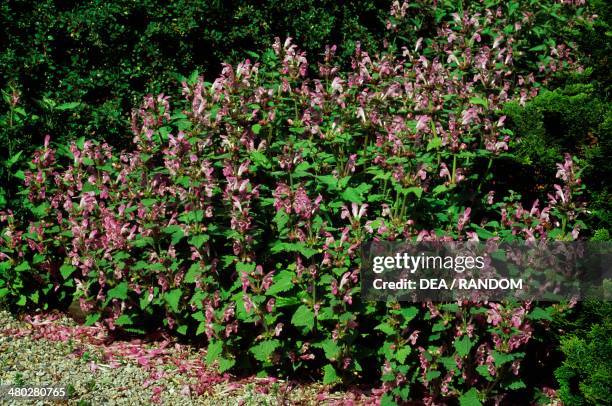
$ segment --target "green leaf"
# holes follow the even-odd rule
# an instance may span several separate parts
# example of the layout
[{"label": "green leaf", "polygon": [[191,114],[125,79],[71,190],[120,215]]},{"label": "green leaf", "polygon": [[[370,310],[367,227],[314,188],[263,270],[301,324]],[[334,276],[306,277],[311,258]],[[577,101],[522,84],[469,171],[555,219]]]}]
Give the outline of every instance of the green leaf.
[{"label": "green leaf", "polygon": [[432,191],[433,195],[435,196],[442,193],[447,191],[449,188],[449,187],[443,184],[436,186]]},{"label": "green leaf", "polygon": [[338,180],[335,176],[331,175],[323,175],[321,176],[317,176],[316,179],[327,186],[327,188],[331,191],[337,190]]},{"label": "green leaf", "polygon": [[478,365],[480,366],[476,367],[477,372],[484,377],[489,381],[492,381],[493,379],[488,370],[488,366],[486,365]]},{"label": "green leaf", "polygon": [[221,374],[222,373],[228,370],[234,366],[236,362],[234,359],[230,359],[222,357],[220,357],[218,365],[219,365],[218,370]]},{"label": "green leaf", "polygon": [[529,313],[528,318],[532,320],[547,320],[551,321],[553,319],[552,318],[549,312],[539,307],[535,307],[532,312]]},{"label": "green leaf", "polygon": [[170,307],[175,313],[178,312],[178,305],[180,300],[182,296],[182,290],[179,288],[177,288],[165,293],[165,299],[166,301]]},{"label": "green leaf", "polygon": [[352,203],[362,204],[365,200],[363,196],[366,193],[370,190],[372,186],[364,183],[362,183],[356,188],[349,187],[342,193],[341,197],[345,200]]},{"label": "green leaf", "polygon": [[63,264],[60,268],[60,272],[62,276],[64,279],[68,279],[76,269],[77,268],[72,265],[68,264]]},{"label": "green leaf", "polygon": [[407,357],[411,352],[412,350],[410,346],[406,345],[399,349],[398,349],[395,355],[397,360],[402,364],[404,364]]},{"label": "green leaf", "polygon": [[437,137],[435,137],[428,142],[426,149],[428,151],[439,148],[442,144],[442,142],[441,138]]},{"label": "green leaf", "polygon": [[294,273],[290,271],[285,270],[278,273],[278,274],[273,277],[273,283],[270,287],[266,292],[266,294],[271,295],[275,295],[281,292],[285,292],[292,289],[294,286],[293,279]]},{"label": "green leaf", "polygon": [[509,385],[507,387],[512,390],[516,390],[526,388],[526,387],[525,383],[521,380],[520,379],[513,382]]},{"label": "green leaf", "polygon": [[270,162],[265,154],[259,151],[255,150],[250,152],[250,156],[253,163],[263,168],[268,169],[272,166]]},{"label": "green leaf", "polygon": [[254,134],[258,135],[260,132],[262,128],[263,127],[259,124],[254,124],[251,128]]},{"label": "green leaf", "polygon": [[71,110],[76,108],[82,103],[78,102],[66,102],[68,103],[63,103],[57,106],[56,107],[57,110]]},{"label": "green leaf", "polygon": [[23,262],[21,262],[14,270],[17,272],[22,272],[27,271],[31,269],[29,262],[25,261]]},{"label": "green leaf", "polygon": [[545,44],[541,44],[539,45],[538,45],[529,49],[529,51],[533,52],[542,51],[547,49],[547,46]]},{"label": "green leaf", "polygon": [[218,359],[221,354],[222,354],[223,348],[223,342],[221,341],[214,341],[210,342],[207,348],[206,363],[211,366],[213,362]]},{"label": "green leaf", "polygon": [[117,298],[115,299],[125,300],[128,298],[127,294],[128,290],[128,286],[127,282],[121,282],[121,283],[108,291],[107,298],[110,299]]},{"label": "green leaf", "polygon": [[326,339],[328,340],[323,341],[322,345],[321,345],[324,351],[326,358],[331,361],[337,360],[340,353],[340,349],[338,345],[335,341],[331,339]]},{"label": "green leaf", "polygon": [[467,392],[461,395],[459,399],[460,405],[461,406],[481,406],[482,404],[479,399],[477,390],[474,387]]},{"label": "green leaf", "polygon": [[287,223],[289,219],[289,215],[283,210],[279,210],[276,214],[273,220],[274,220],[276,224],[279,231],[282,231]]},{"label": "green leaf", "polygon": [[273,339],[275,340],[269,340],[263,341],[256,345],[251,347],[250,351],[258,361],[267,362],[269,358],[276,349],[280,346],[280,341]]},{"label": "green leaf", "polygon": [[323,384],[328,385],[339,383],[341,380],[338,375],[335,369],[331,364],[328,364],[323,367],[324,376],[323,377]]},{"label": "green leaf", "polygon": [[199,263],[195,263],[190,266],[190,267],[186,274],[184,279],[186,283],[195,283],[197,277],[201,276],[201,271]]},{"label": "green leaf", "polygon": [[9,168],[17,162],[21,156],[23,152],[24,151],[20,151],[13,155],[7,162],[7,167]]},{"label": "green leaf", "polygon": [[98,313],[95,313],[88,315],[85,321],[85,325],[88,326],[90,326],[96,323],[99,319],[101,315]]},{"label": "green leaf", "polygon": [[471,348],[472,348],[473,344],[467,335],[464,335],[459,339],[455,341],[454,345],[457,352],[461,357],[463,357],[469,354]]},{"label": "green leaf", "polygon": [[120,325],[118,326],[130,325],[133,323],[131,317],[128,315],[122,314],[115,322],[115,324]]},{"label": "green leaf", "polygon": [[376,330],[380,330],[381,331],[387,335],[394,335],[396,332],[394,328],[388,324],[386,323],[382,323],[375,327]]},{"label": "green leaf", "polygon": [[304,327],[307,332],[313,329],[314,325],[314,312],[309,308],[305,305],[301,305],[296,311],[292,317],[291,322],[294,326],[299,327]]},{"label": "green leaf", "polygon": [[415,194],[419,199],[422,195],[423,189],[420,187],[408,187],[410,188],[403,189],[404,194],[407,195],[410,193],[411,193]]},{"label": "green leaf", "polygon": [[470,103],[484,106],[485,108],[488,107],[488,102],[486,99],[478,97],[473,97],[471,98],[470,99]]},{"label": "green leaf", "polygon": [[189,239],[189,243],[199,249],[200,249],[203,244],[209,240],[209,236],[205,234],[201,234],[193,236]]},{"label": "green leaf", "polygon": [[142,203],[144,207],[149,207],[156,203],[156,199],[152,198],[146,198],[148,199],[144,199],[140,202]]},{"label": "green leaf", "polygon": [[397,402],[394,399],[392,394],[388,392],[384,394],[380,400],[380,406],[397,406]]},{"label": "green leaf", "polygon": [[503,365],[514,360],[514,356],[511,354],[507,354],[496,351],[492,351],[492,355],[495,362],[495,366],[498,367]]}]

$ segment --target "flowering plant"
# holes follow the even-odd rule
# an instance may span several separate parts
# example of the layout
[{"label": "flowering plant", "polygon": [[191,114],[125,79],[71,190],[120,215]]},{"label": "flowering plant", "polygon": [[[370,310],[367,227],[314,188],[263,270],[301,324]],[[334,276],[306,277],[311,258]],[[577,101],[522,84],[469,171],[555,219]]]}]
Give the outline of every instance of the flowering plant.
[{"label": "flowering plant", "polygon": [[[533,303],[457,303],[412,305],[364,302],[359,297],[360,245],[367,240],[576,239],[581,228],[581,175],[572,156],[560,157],[557,182],[543,202],[537,200],[526,207],[518,193],[497,188],[496,163],[512,158],[513,132],[507,129],[500,109],[506,101],[526,102],[556,71],[580,68],[566,44],[545,47],[536,64],[523,51],[534,15],[524,10],[494,6],[442,15],[436,33],[399,48],[396,41],[380,53],[371,54],[357,46],[348,72],[335,65],[335,47],[328,47],[315,75],[310,73],[306,56],[290,39],[277,41],[258,63],[247,60],[234,67],[225,64],[221,75],[211,83],[194,74],[183,83],[184,106],[174,110],[168,97],[150,95],[132,116],[133,150],[116,152],[106,144],[81,139],[67,146],[54,146],[48,138],[23,175],[33,220],[23,229],[9,212],[3,213],[0,252],[0,297],[20,305],[78,301],[90,324],[100,324],[138,334],[159,323],[183,335],[202,337],[208,344],[207,362],[221,369],[255,370],[278,374],[307,373],[322,377],[325,384],[349,383],[374,376],[383,380],[380,394],[386,402],[420,396],[429,403],[452,398],[473,404],[526,387],[518,374],[535,326],[563,307],[542,309]],[[415,18],[408,3],[394,3],[388,28],[396,33],[405,18]]]}]

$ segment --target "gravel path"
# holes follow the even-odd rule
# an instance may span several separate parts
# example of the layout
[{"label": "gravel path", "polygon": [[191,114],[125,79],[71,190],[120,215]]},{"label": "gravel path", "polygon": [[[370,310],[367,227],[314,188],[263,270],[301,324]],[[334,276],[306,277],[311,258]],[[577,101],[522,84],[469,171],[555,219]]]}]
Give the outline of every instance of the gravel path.
[{"label": "gravel path", "polygon": [[221,376],[205,369],[201,362],[202,354],[186,346],[170,343],[152,345],[138,342],[96,342],[103,339],[102,332],[92,327],[77,326],[71,319],[63,316],[40,316],[18,320],[8,312],[0,310],[0,385],[62,385],[68,387],[69,397],[68,401],[45,402],[0,400],[0,404],[142,405],[150,404],[195,405],[298,405],[343,403],[351,398],[358,404],[364,403],[359,396],[351,393],[329,395],[321,385],[292,386],[280,381],[254,378],[236,381],[227,376]]}]

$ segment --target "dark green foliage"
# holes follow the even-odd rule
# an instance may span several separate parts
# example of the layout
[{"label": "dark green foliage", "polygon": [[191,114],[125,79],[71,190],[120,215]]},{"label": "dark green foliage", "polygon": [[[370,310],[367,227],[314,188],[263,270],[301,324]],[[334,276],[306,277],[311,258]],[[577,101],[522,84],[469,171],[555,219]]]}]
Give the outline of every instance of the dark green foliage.
[{"label": "dark green foliage", "polygon": [[[39,142],[44,135],[103,137],[114,144],[124,146],[128,144],[129,111],[149,92],[156,93],[169,89],[178,89],[176,72],[186,74],[197,68],[209,77],[217,76],[222,61],[231,62],[244,58],[247,50],[256,52],[268,47],[276,36],[292,36],[311,56],[322,53],[326,44],[345,44],[346,53],[350,53],[357,39],[372,47],[384,30],[382,16],[387,15],[390,2],[369,0],[349,2],[302,0],[261,2],[253,1],[157,1],[94,0],[79,2],[50,0],[35,2],[16,0],[3,3],[0,10],[0,23],[3,28],[0,34],[0,87],[4,88],[12,80],[23,93],[23,101],[39,116],[48,115],[34,124],[30,131],[23,135],[35,135]],[[52,104],[76,101],[82,101],[80,108],[69,112],[54,110]]]},{"label": "dark green foliage", "polygon": [[509,126],[517,137],[516,145],[520,159],[533,175],[532,181],[539,186],[554,182],[556,157],[563,153],[572,153],[584,159],[585,168],[583,180],[587,186],[590,195],[589,200],[593,202],[591,223],[593,228],[610,228],[612,224],[610,217],[610,194],[608,182],[609,175],[612,171],[612,165],[609,159],[612,154],[612,113],[609,102],[601,97],[597,92],[597,86],[590,84],[571,84],[553,91],[545,91],[527,103],[524,107],[515,102],[507,104],[504,111],[509,120]]},{"label": "dark green foliage", "polygon": [[601,405],[610,404],[610,394],[612,390],[612,322],[611,318],[612,308],[610,302],[593,302],[585,304],[579,314],[578,320],[574,324],[575,329],[573,334],[565,337],[561,341],[561,346],[565,359],[561,367],[556,370],[555,374],[560,386],[558,393],[564,403],[570,405]]}]

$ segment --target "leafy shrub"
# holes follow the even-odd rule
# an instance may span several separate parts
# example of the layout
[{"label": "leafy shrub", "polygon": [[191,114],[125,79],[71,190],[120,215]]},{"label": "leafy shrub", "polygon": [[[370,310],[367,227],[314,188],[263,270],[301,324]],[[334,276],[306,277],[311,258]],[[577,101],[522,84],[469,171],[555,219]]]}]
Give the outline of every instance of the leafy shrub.
[{"label": "leafy shrub", "polygon": [[555,375],[560,384],[559,397],[565,404],[580,405],[595,404],[600,405],[609,404],[610,399],[612,376],[612,324],[610,317],[612,310],[609,302],[592,302],[586,304],[581,314],[590,314],[592,319],[581,317],[576,324],[583,326],[574,329],[574,333],[563,338],[561,342],[561,348],[565,357],[562,366],[555,371]]},{"label": "leafy shrub", "polygon": [[585,167],[583,179],[588,188],[593,214],[589,222],[593,228],[608,228],[612,227],[609,217],[610,209],[609,200],[610,192],[606,178],[612,171],[608,157],[612,152],[612,132],[609,123],[611,111],[610,104],[599,98],[593,85],[575,84],[551,91],[544,91],[523,106],[516,102],[508,103],[504,108],[504,113],[508,118],[508,127],[517,135],[516,146],[518,159],[533,176],[532,180],[534,185],[548,185],[554,177],[554,164],[559,154],[572,153],[582,158]]},{"label": "leafy shrub", "polygon": [[[237,61],[247,51],[261,51],[268,47],[275,35],[290,35],[300,41],[313,56],[322,53],[326,44],[346,44],[350,54],[356,39],[373,46],[378,43],[384,28],[382,18],[387,12],[390,2],[363,0],[342,4],[332,1],[295,0],[258,2],[249,0],[196,2],[184,0],[163,1],[149,0],[135,2],[98,0],[79,2],[48,0],[35,2],[15,0],[2,3],[0,17],[3,30],[0,34],[0,64],[3,68],[0,74],[0,88],[13,81],[20,88],[25,109],[42,117],[32,128],[38,142],[47,132],[75,139],[83,135],[92,138],[105,138],[114,145],[128,147],[129,128],[126,124],[131,109],[148,92],[156,93],[177,87],[177,73],[186,73],[196,69],[215,75],[221,70],[220,61]],[[45,99],[56,104],[78,101],[82,104],[77,111],[64,112],[48,108]]]},{"label": "leafy shrub", "polygon": [[[258,63],[225,64],[220,76],[211,83],[194,75],[183,83],[184,108],[173,109],[168,96],[148,96],[132,117],[133,148],[119,152],[106,143],[82,139],[68,144],[53,145],[48,137],[23,176],[31,222],[23,224],[4,212],[0,256],[0,297],[14,306],[48,306],[79,301],[89,323],[104,323],[111,329],[137,333],[161,324],[188,337],[205,338],[208,345],[207,361],[221,370],[252,370],[278,374],[311,374],[329,385],[373,378],[383,380],[384,402],[420,397],[429,401],[457,399],[471,405],[515,391],[530,391],[519,376],[524,346],[533,338],[534,326],[547,322],[555,308],[543,309],[532,303],[453,303],[406,306],[395,303],[371,303],[360,300],[358,248],[363,241],[375,238],[393,240],[574,239],[583,228],[580,172],[569,154],[556,167],[558,180],[543,202],[521,202],[520,191],[494,190],[501,179],[491,176],[499,160],[515,157],[509,147],[513,133],[505,128],[501,108],[507,101],[531,99],[555,71],[576,68],[575,59],[563,44],[526,54],[515,52],[528,45],[530,18],[515,7],[484,9],[477,5],[462,16],[449,15],[431,37],[371,54],[357,46],[347,71],[337,66],[330,46],[311,79],[306,55],[288,40],[277,41]],[[394,31],[405,18],[419,18],[407,3],[393,6],[389,28]]]}]

